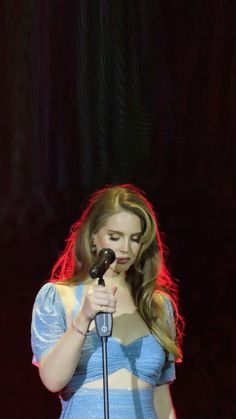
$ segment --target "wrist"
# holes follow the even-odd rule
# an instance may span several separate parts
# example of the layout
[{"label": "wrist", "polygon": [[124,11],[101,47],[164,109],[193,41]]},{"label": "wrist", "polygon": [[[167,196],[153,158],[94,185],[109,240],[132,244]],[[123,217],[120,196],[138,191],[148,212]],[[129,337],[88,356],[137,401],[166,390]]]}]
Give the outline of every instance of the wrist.
[{"label": "wrist", "polygon": [[86,318],[82,313],[79,313],[72,321],[74,329],[75,328],[79,328],[81,330],[85,333],[87,333],[88,330],[91,322],[91,320]]},{"label": "wrist", "polygon": [[87,334],[88,336],[88,325],[86,328],[83,324],[83,326],[79,326],[81,325],[73,319],[71,323],[71,325],[74,330],[81,335],[85,337]]}]

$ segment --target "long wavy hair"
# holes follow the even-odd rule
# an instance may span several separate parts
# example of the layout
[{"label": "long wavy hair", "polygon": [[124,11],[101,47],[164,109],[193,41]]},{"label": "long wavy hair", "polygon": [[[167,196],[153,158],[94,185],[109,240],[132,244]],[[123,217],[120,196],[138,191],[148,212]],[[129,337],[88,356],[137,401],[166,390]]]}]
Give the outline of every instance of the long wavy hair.
[{"label": "long wavy hair", "polygon": [[[151,204],[141,190],[130,184],[112,186],[109,185],[95,192],[91,197],[87,206],[79,220],[72,226],[65,250],[55,263],[50,280],[54,282],[58,281],[70,284],[77,284],[89,278],[89,271],[95,260],[94,252],[92,250],[92,237],[106,222],[109,217],[123,210],[131,212],[137,215],[141,221],[142,230],[140,251],[134,264],[126,274],[126,279],[130,286],[133,298],[139,313],[149,328],[151,332],[162,344],[167,351],[173,353],[177,362],[182,360],[181,346],[183,327],[183,320],[178,311],[178,290],[166,267],[163,246],[155,213]],[[173,315],[170,319],[165,308],[166,304],[172,302]]]}]

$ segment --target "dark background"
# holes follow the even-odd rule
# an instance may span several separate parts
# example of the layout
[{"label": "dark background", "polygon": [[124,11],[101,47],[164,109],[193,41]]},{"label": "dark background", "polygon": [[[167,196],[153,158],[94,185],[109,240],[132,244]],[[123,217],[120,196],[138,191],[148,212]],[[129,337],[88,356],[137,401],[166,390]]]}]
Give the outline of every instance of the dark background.
[{"label": "dark background", "polygon": [[183,364],[177,366],[177,379],[171,390],[179,419],[220,418],[236,418],[234,388],[235,371],[234,296],[233,292],[235,249],[235,162],[234,147],[236,128],[236,1],[138,0],[46,0],[0,0],[0,170],[1,330],[1,418],[56,418],[59,411],[57,396],[49,393],[40,382],[36,368],[31,366],[30,329],[31,311],[36,292],[48,277],[52,264],[64,246],[69,227],[79,216],[88,194],[106,183],[132,182],[144,189],[155,205],[164,239],[169,251],[168,263],[172,273],[179,280],[181,309],[186,321]]}]

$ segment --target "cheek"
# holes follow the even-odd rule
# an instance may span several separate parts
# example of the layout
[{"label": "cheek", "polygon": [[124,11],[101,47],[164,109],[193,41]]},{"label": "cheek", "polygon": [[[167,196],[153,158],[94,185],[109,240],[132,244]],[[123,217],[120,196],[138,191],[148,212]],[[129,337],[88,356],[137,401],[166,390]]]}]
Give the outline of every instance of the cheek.
[{"label": "cheek", "polygon": [[132,247],[132,251],[133,255],[137,256],[140,250],[141,246],[141,244],[133,243],[131,249]]},{"label": "cheek", "polygon": [[98,251],[103,248],[107,248],[111,247],[110,244],[108,237],[101,235],[102,236],[97,236],[95,239],[95,243],[97,247]]}]

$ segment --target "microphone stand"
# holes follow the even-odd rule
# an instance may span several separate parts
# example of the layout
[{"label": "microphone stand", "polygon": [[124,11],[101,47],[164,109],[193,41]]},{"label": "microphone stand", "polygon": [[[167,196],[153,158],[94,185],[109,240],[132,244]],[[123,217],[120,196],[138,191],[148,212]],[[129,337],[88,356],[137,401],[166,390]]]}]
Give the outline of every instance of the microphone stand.
[{"label": "microphone stand", "polygon": [[[113,322],[112,313],[101,312],[96,315],[95,320],[96,327],[97,333],[101,338],[102,348],[102,352],[103,374],[103,385],[104,407],[104,419],[109,419],[109,407],[108,384],[108,376],[107,353],[107,337],[111,336],[112,332],[112,326]],[[105,282],[101,273],[98,280],[98,285],[105,286]]]},{"label": "microphone stand", "polygon": [[[95,326],[96,324],[97,335],[101,337],[102,349],[103,376],[103,384],[104,406],[104,418],[109,419],[109,408],[108,385],[108,378],[107,355],[107,337],[111,336],[112,332],[112,324],[113,322],[112,313],[104,312],[98,312],[95,318]],[[105,286],[105,282],[103,276],[109,267],[111,263],[115,260],[116,256],[113,250],[108,248],[104,248],[99,251],[97,263],[94,265],[90,271],[90,278],[94,279],[98,278],[98,285]]]}]

